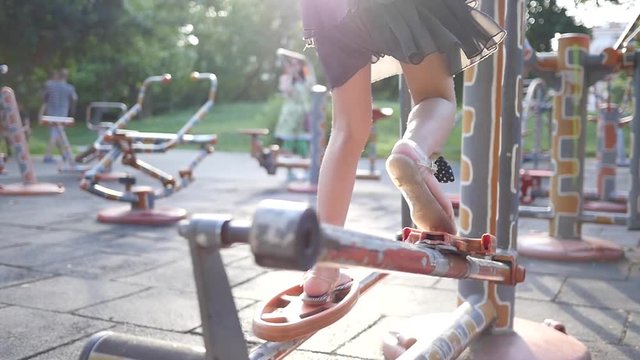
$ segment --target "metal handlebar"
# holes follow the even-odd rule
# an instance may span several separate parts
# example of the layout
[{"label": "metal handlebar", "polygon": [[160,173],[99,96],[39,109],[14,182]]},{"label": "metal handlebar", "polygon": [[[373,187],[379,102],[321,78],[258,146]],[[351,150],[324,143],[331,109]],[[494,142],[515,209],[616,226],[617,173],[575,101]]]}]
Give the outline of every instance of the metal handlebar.
[{"label": "metal handlebar", "polygon": [[146,78],[140,88],[137,101],[137,105],[142,106],[146,90],[151,83],[160,82],[164,84],[170,84],[172,80],[172,76],[167,73],[162,75],[153,76]]},{"label": "metal handlebar", "polygon": [[[91,102],[88,106],[86,110],[86,119],[85,119],[88,129],[95,131],[104,130],[101,126],[102,122],[95,124],[92,121],[92,110],[100,108],[101,109],[115,109],[120,111],[119,118],[126,113],[127,109],[126,103],[118,102],[102,102],[99,101],[95,102]],[[110,128],[113,123],[108,123]]]},{"label": "metal handlebar", "polygon": [[207,73],[202,73],[194,71],[190,74],[190,78],[194,81],[205,80],[210,80],[210,89],[208,99],[214,101],[216,94],[217,90],[218,82],[217,78],[215,74],[206,72]]}]

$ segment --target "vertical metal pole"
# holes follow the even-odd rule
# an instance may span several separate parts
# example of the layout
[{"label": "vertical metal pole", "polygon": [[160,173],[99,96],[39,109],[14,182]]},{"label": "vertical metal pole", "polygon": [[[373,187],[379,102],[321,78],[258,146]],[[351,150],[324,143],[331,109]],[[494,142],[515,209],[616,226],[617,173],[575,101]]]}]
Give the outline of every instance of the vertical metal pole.
[{"label": "vertical metal pole", "polygon": [[[220,221],[213,222],[195,216],[189,221],[185,221],[180,224],[179,233],[188,240],[192,258],[194,275],[197,291],[200,313],[202,321],[203,336],[207,360],[225,360],[248,359],[247,347],[238,317],[230,286],[220,253],[220,249],[222,244],[221,235],[224,222]],[[215,220],[231,220],[228,216]],[[221,228],[216,228],[208,224],[213,223]]]},{"label": "vertical metal pole", "polygon": [[[407,126],[408,117],[412,107],[412,103],[407,84],[404,75],[399,75],[399,93],[400,115],[400,121],[399,128],[400,134],[399,138],[402,138],[406,130]],[[410,227],[414,225],[410,216],[410,210],[406,201],[401,196],[401,227]]]},{"label": "vertical metal pole", "polygon": [[[502,98],[503,70],[505,66],[505,56],[503,45],[495,54],[464,72],[463,112],[462,123],[462,148],[460,176],[461,180],[461,198],[459,212],[460,233],[464,236],[477,237],[486,232],[497,234],[497,225],[499,166],[500,126],[502,106]],[[511,328],[509,312],[512,304],[508,302],[502,303],[498,296],[496,285],[478,281],[462,280],[458,282],[458,298],[461,303],[476,295],[496,306],[496,310],[503,320],[494,324],[498,328]],[[481,1],[480,9],[504,25],[506,5],[504,0]],[[507,35],[515,36],[517,32]]]},{"label": "vertical metal pole", "polygon": [[618,123],[620,119],[620,112],[617,106],[609,104],[599,109],[597,137],[597,157],[598,161],[597,166],[597,195],[600,200],[609,201],[613,200],[616,184],[616,153],[617,133]]},{"label": "vertical metal pole", "polygon": [[[533,94],[534,101],[536,102],[535,109],[535,135],[533,155],[534,160],[533,166],[535,169],[539,168],[540,163],[542,156],[542,144],[543,114],[545,110],[544,103],[545,99],[546,85],[542,85],[535,88],[536,94]],[[528,121],[528,119],[524,119],[524,121]]]},{"label": "vertical metal pole", "polygon": [[630,163],[631,181],[631,187],[628,200],[628,229],[633,230],[640,230],[640,141],[640,51],[636,51],[634,62],[634,74],[633,81],[635,100],[634,117],[632,122],[631,143],[631,159]]},{"label": "vertical metal pole", "polygon": [[[505,63],[502,90],[499,161],[498,203],[496,236],[498,240],[498,250],[505,252],[515,252],[517,248],[517,229],[518,225],[520,177],[521,159],[521,119],[523,84],[522,85],[524,36],[524,0],[505,0],[505,28],[508,34],[504,42],[504,65]],[[511,330],[513,325],[515,294],[515,286],[498,285],[496,291],[496,299],[500,302],[494,304],[497,310],[497,319],[495,328]]]},{"label": "vertical metal pole", "polygon": [[557,175],[551,178],[550,191],[550,203],[553,210],[549,233],[551,236],[561,239],[581,239],[581,223],[580,218],[582,210],[585,135],[586,117],[586,106],[585,65],[589,47],[589,36],[584,34],[566,34],[561,36],[558,42],[558,73],[561,79],[561,85],[559,90],[553,98],[553,124],[554,132],[551,147],[551,161]]},{"label": "vertical metal pole", "polygon": [[327,92],[327,88],[321,85],[314,85],[311,90],[312,104],[310,114],[312,127],[311,132],[310,155],[311,161],[309,171],[309,183],[315,186],[318,184],[320,165],[323,156],[321,144],[324,133],[323,127],[325,116],[325,109]]},{"label": "vertical metal pole", "polygon": [[12,152],[20,170],[23,184],[28,185],[35,184],[37,180],[24,130],[18,109],[18,105],[13,90],[8,87],[3,87],[0,91],[0,121],[3,123],[3,127],[7,133]]}]

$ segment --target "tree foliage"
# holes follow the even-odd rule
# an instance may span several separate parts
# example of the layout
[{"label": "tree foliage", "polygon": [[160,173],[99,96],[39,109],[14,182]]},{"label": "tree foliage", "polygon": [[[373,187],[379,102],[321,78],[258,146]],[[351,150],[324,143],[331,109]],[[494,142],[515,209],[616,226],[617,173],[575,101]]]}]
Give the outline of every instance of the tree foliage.
[{"label": "tree foliage", "polygon": [[0,62],[8,65],[11,71],[0,80],[14,88],[23,107],[35,113],[40,104],[40,88],[53,69],[64,68],[70,69],[70,80],[77,88],[81,104],[96,100],[133,102],[139,85],[147,76],[171,73],[175,81],[166,90],[153,89],[150,99],[157,110],[203,102],[207,92],[206,84],[193,84],[187,75],[193,71],[217,73],[220,81],[220,99],[258,99],[267,97],[273,90],[276,70],[275,49],[282,46],[300,50],[303,44],[300,38],[301,30],[296,0],[31,0],[5,2],[0,10]]},{"label": "tree foliage", "polygon": [[[77,88],[81,103],[79,108],[91,101],[124,101],[130,104],[134,101],[138,86],[147,76],[171,73],[175,83],[163,89],[153,88],[150,98],[154,109],[159,110],[201,103],[207,93],[205,84],[194,84],[187,78],[190,71],[215,72],[219,79],[219,101],[265,99],[274,92],[278,72],[275,51],[280,46],[301,52],[303,46],[297,0],[31,0],[26,1],[5,1],[0,9],[0,62],[10,65],[10,73],[0,78],[0,82],[13,86],[23,107],[33,112],[41,105],[40,89],[52,70],[64,67],[70,69],[70,80]],[[542,51],[549,50],[549,41],[556,32],[587,32],[586,28],[576,24],[554,0],[527,0],[529,14],[527,36],[536,49]],[[614,2],[618,0],[577,0]]]},{"label": "tree foliage", "polygon": [[528,14],[526,35],[529,42],[536,51],[551,51],[551,41],[554,37],[556,33],[585,33],[589,34],[590,30],[584,26],[576,23],[574,18],[567,15],[567,9],[559,6],[556,0],[529,0],[527,3]]}]

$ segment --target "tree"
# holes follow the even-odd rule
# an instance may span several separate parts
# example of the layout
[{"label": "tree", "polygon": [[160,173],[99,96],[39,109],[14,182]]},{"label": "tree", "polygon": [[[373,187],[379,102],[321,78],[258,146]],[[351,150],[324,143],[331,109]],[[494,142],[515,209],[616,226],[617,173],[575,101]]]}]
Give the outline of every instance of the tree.
[{"label": "tree", "polygon": [[226,0],[207,7],[197,3],[192,5],[190,10],[193,27],[192,34],[199,39],[199,44],[195,47],[197,54],[197,68],[215,72],[219,74],[222,99],[237,100],[264,99],[276,89],[275,81],[278,71],[275,54],[276,48],[283,47],[298,51],[302,51],[304,44],[301,38],[302,28],[299,17],[297,0]]},{"label": "tree", "polygon": [[590,34],[590,30],[586,27],[576,23],[574,19],[567,14],[567,9],[562,7],[558,6],[556,0],[528,0],[527,5],[528,11],[526,36],[533,48],[537,51],[551,51],[551,39],[553,39],[556,33],[583,33]]}]

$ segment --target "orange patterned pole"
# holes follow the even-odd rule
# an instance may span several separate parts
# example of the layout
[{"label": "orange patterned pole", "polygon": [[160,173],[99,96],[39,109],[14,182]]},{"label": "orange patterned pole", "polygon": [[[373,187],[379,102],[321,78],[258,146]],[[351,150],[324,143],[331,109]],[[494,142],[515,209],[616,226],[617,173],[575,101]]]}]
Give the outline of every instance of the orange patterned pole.
[{"label": "orange patterned pole", "polygon": [[560,88],[553,98],[553,134],[551,148],[551,161],[556,173],[551,179],[550,190],[550,201],[554,215],[550,225],[550,235],[562,239],[577,239],[581,237],[581,224],[580,217],[582,205],[582,191],[583,185],[585,136],[584,121],[585,115],[583,106],[586,99],[585,74],[585,64],[589,46],[589,36],[585,34],[566,34],[561,36],[558,42],[558,71],[561,81]]}]

